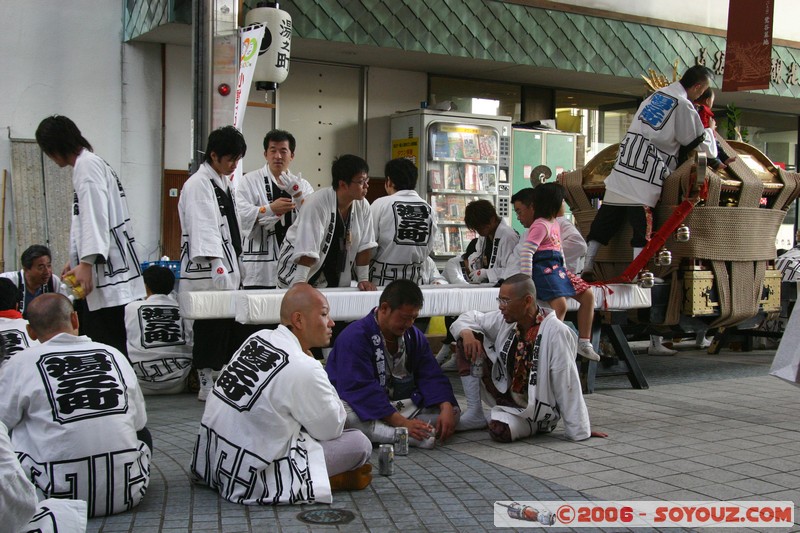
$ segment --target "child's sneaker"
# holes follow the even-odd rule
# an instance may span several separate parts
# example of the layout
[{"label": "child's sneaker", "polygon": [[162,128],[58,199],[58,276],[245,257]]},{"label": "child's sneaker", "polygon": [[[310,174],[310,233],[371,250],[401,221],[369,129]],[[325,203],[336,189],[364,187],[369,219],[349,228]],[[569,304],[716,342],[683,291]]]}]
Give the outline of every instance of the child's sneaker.
[{"label": "child's sneaker", "polygon": [[595,352],[592,346],[590,341],[586,340],[579,340],[577,349],[577,353],[581,356],[591,361],[600,361],[600,355]]}]

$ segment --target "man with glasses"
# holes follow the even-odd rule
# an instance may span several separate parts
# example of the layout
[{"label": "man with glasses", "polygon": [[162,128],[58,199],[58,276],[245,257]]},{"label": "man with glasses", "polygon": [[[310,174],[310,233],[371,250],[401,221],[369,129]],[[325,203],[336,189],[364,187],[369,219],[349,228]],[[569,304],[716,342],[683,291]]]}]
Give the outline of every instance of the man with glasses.
[{"label": "man with glasses", "polygon": [[282,245],[278,261],[278,286],[284,289],[300,282],[306,282],[316,287],[349,287],[355,270],[359,291],[375,290],[374,284],[369,281],[369,264],[373,250],[378,245],[375,240],[369,202],[365,198],[369,187],[368,166],[365,160],[357,156],[348,154],[338,157],[332,164],[332,187],[321,188],[308,197],[296,220],[289,229]]},{"label": "man with glasses", "polygon": [[568,439],[578,441],[594,436],[604,438],[607,434],[591,431],[588,412],[581,391],[581,385],[575,362],[577,336],[556,315],[537,306],[535,285],[529,275],[515,274],[504,280],[499,290],[498,304],[499,310],[487,313],[467,311],[450,328],[453,336],[461,341],[457,356],[468,405],[462,418],[485,420],[481,404],[481,388],[492,407],[488,424],[491,438],[498,442],[509,442],[535,434],[553,431],[561,418],[564,422],[565,434]]}]

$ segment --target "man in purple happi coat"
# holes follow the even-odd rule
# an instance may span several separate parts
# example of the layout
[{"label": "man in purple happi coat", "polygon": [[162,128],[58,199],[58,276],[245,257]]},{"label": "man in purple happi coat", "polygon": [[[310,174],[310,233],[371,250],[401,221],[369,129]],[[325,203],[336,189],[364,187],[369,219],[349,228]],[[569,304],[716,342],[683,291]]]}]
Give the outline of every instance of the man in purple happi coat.
[{"label": "man in purple happi coat", "polygon": [[345,427],[360,429],[374,443],[394,443],[396,428],[408,428],[409,444],[432,449],[437,435],[442,442],[452,435],[461,414],[450,383],[433,356],[427,340],[422,332],[413,325],[423,304],[423,294],[416,284],[408,280],[396,280],[385,287],[379,301],[379,306],[363,318],[350,324],[337,338],[326,365],[329,378],[344,403],[347,416]]}]

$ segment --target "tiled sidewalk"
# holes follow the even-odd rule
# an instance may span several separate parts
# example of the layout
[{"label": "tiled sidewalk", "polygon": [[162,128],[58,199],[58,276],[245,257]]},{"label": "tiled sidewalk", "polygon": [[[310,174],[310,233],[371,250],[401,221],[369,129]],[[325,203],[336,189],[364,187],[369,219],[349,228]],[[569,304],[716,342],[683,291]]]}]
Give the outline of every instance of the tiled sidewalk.
[{"label": "tiled sidewalk", "polygon": [[207,488],[190,484],[188,466],[203,405],[189,395],[148,398],[149,425],[156,445],[150,489],[141,506],[126,514],[90,520],[88,531],[117,532],[167,532],[212,531],[234,532],[343,530],[352,533],[363,531],[493,531],[493,502],[497,500],[664,499],[683,500],[792,500],[796,508],[800,500],[800,409],[800,390],[766,374],[774,351],[709,356],[697,351],[684,351],[672,358],[639,357],[640,363],[650,383],[650,390],[631,390],[625,378],[600,378],[595,394],[586,396],[594,428],[609,433],[610,437],[575,443],[565,440],[560,426],[555,433],[505,445],[493,443],[482,430],[459,434],[446,446],[430,451],[412,450],[408,457],[397,457],[393,477],[376,476],[372,485],[363,491],[335,493],[332,508],[349,510],[356,516],[350,523],[337,526],[306,525],[296,517],[301,511],[330,508],[324,505],[297,507],[248,507],[227,503]]}]

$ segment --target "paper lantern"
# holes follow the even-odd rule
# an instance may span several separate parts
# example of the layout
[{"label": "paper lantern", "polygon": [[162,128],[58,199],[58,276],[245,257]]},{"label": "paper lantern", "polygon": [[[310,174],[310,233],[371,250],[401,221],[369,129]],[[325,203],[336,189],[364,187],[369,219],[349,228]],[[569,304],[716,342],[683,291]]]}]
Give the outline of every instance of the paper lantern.
[{"label": "paper lantern", "polygon": [[275,90],[288,76],[289,67],[292,24],[291,16],[286,12],[278,8],[278,2],[259,2],[256,8],[252,9],[247,13],[245,21],[247,26],[261,22],[265,27],[265,33],[260,47],[254,75],[256,90]]}]

